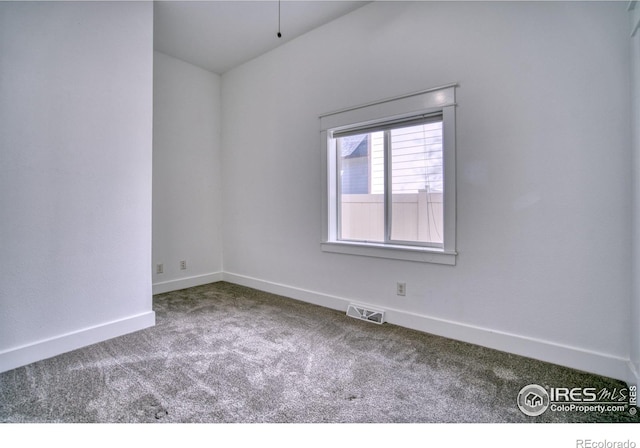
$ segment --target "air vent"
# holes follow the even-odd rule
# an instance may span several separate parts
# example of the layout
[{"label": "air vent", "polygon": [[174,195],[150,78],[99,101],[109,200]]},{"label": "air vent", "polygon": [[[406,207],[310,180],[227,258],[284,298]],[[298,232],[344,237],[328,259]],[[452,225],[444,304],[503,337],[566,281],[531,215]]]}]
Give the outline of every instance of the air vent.
[{"label": "air vent", "polygon": [[362,306],[361,305],[349,304],[346,314],[351,317],[375,323],[380,324],[384,323],[384,311],[380,310],[377,310]]}]

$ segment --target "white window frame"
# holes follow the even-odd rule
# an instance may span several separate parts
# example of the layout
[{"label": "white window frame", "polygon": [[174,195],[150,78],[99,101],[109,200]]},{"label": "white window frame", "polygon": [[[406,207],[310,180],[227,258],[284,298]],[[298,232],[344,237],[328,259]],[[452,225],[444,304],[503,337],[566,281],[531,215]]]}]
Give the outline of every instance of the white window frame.
[{"label": "white window frame", "polygon": [[[456,229],[455,106],[455,84],[448,85],[362,105],[325,114],[320,115],[322,159],[322,209],[323,229],[321,249],[327,252],[452,265],[456,264]],[[338,235],[338,197],[337,152],[333,133],[353,128],[373,127],[394,121],[429,115],[442,114],[444,182],[443,187],[443,247],[435,247],[395,242],[379,243],[339,240]]]}]

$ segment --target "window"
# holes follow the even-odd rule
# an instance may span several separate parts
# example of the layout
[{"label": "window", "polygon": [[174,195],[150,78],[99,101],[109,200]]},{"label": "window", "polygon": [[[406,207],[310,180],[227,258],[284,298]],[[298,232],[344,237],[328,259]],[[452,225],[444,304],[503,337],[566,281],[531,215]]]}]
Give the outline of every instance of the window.
[{"label": "window", "polygon": [[322,247],[323,251],[448,264],[455,264],[455,86],[451,85],[323,115],[321,119],[323,150],[324,189],[323,218],[325,222]]}]

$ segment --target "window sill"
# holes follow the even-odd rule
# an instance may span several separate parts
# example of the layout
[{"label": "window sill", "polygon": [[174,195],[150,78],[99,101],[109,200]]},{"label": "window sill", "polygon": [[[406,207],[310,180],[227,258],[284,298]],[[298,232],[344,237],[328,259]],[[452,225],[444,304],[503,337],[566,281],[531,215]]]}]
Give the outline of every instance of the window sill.
[{"label": "window sill", "polygon": [[441,249],[418,247],[398,246],[368,243],[341,242],[325,242],[321,244],[322,251],[326,252],[355,255],[380,258],[449,265],[455,265],[457,252],[447,252]]}]

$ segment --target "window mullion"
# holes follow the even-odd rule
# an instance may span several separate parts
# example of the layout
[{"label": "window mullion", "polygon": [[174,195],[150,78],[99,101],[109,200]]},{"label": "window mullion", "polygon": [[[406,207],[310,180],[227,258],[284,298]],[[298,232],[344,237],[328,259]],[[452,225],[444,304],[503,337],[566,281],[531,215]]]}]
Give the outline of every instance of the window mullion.
[{"label": "window mullion", "polygon": [[391,233],[392,199],[392,177],[391,144],[391,130],[385,130],[384,133],[384,178],[384,235],[385,243],[389,243],[391,239]]},{"label": "window mullion", "polygon": [[336,202],[337,206],[335,212],[336,219],[335,223],[336,229],[336,235],[338,240],[342,240],[342,176],[341,157],[340,157],[342,145],[340,140],[336,138],[335,155],[335,159],[334,159],[336,175],[335,180]]}]

